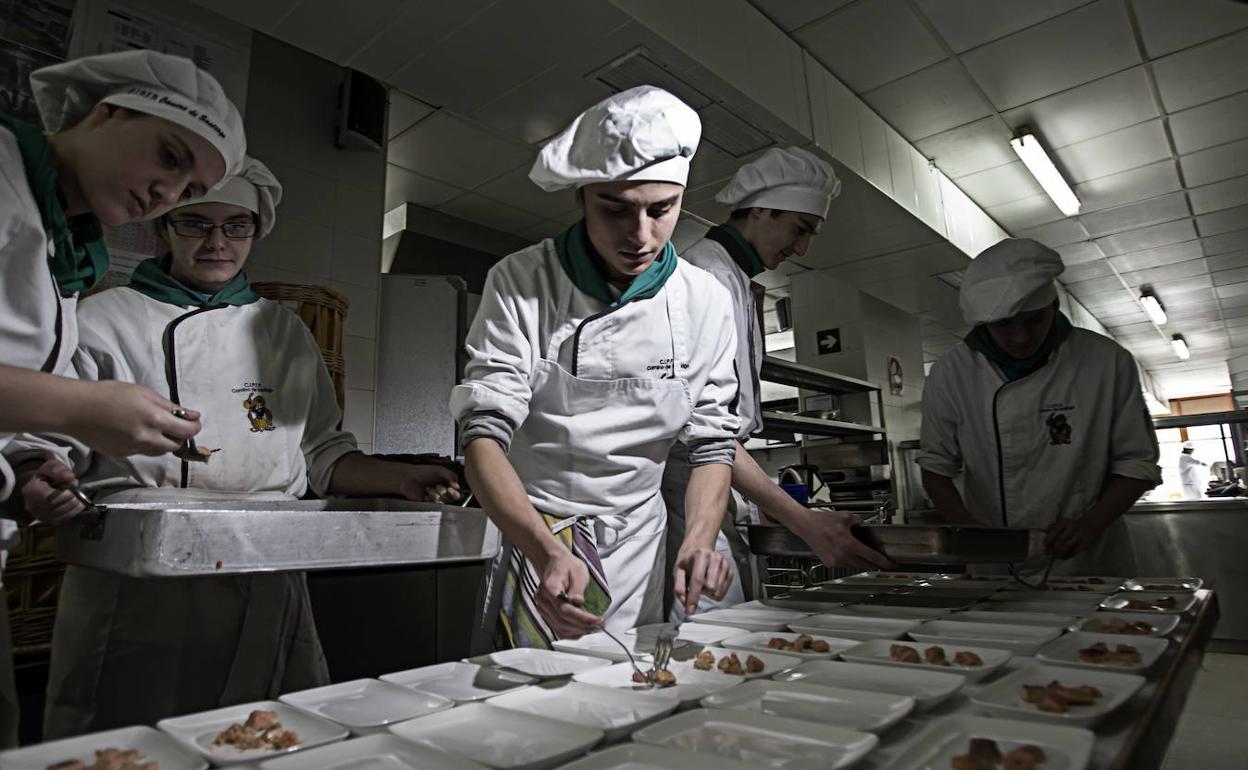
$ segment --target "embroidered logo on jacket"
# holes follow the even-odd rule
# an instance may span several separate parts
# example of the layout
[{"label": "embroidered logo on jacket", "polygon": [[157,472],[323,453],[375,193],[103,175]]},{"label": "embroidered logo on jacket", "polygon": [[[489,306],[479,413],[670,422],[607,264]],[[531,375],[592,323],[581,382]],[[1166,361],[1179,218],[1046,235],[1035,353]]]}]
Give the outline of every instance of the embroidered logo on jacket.
[{"label": "embroidered logo on jacket", "polygon": [[247,411],[247,417],[251,425],[250,432],[274,431],[275,427],[272,412],[268,407],[264,396],[253,392],[241,403]]},{"label": "embroidered logo on jacket", "polygon": [[1070,444],[1072,438],[1073,428],[1066,415],[1061,412],[1053,412],[1047,418],[1046,423],[1049,433],[1050,445],[1055,445]]}]

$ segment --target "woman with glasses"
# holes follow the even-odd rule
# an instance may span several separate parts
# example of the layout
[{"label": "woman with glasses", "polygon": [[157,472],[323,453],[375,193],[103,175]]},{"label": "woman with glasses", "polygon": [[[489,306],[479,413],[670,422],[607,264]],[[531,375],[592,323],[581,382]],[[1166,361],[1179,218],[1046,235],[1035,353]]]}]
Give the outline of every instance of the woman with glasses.
[{"label": "woman with glasses", "polygon": [[[170,253],[140,263],[128,285],[85,299],[78,312],[82,339],[74,362],[83,378],[136,382],[169,393],[173,402],[195,404],[204,419],[193,453],[116,460],[75,449],[61,452],[23,482],[22,490],[30,512],[53,524],[67,520],[82,508],[68,493],[52,490],[47,480],[75,481],[103,502],[168,500],[170,487],[211,493],[247,493],[247,498],[294,500],[310,489],[318,495],[399,495],[415,500],[458,497],[456,476],[441,466],[396,464],[359,453],[353,436],[336,428],[342,416],[316,341],[295,313],[255,295],[243,270],[254,242],[271,231],[282,187],[263,164],[248,157],[241,174],[208,195],[177,207],[157,221]],[[133,724],[149,724],[168,716],[263,699],[330,682],[312,617],[304,573],[140,580],[71,565],[64,579],[53,640],[45,739]]]}]

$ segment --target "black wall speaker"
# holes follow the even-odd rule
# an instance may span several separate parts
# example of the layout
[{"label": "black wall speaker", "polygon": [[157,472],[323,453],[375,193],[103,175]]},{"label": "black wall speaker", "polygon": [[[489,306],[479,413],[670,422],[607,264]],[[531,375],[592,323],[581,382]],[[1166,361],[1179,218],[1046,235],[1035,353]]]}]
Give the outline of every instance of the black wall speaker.
[{"label": "black wall speaker", "polygon": [[787,330],[792,328],[791,308],[791,302],[789,297],[781,297],[776,300],[775,308],[778,324],[781,331]]},{"label": "black wall speaker", "polygon": [[346,68],[340,94],[340,113],[336,144],[338,148],[381,152],[385,144],[387,129],[388,92],[383,84],[355,70]]}]

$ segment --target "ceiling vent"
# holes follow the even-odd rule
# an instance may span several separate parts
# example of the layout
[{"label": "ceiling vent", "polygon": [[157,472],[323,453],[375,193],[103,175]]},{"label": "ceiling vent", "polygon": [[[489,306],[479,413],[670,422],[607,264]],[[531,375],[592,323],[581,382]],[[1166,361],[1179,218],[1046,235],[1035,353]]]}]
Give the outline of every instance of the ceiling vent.
[{"label": "ceiling vent", "polygon": [[650,50],[641,46],[589,75],[619,92],[641,85],[653,85],[671,92],[698,112],[702,122],[702,140],[712,144],[734,158],[741,158],[777,143],[772,137],[742,117],[755,109],[745,104],[715,99],[706,92],[716,89],[706,87],[700,82],[706,78],[697,72],[696,65],[683,68],[662,61]]}]

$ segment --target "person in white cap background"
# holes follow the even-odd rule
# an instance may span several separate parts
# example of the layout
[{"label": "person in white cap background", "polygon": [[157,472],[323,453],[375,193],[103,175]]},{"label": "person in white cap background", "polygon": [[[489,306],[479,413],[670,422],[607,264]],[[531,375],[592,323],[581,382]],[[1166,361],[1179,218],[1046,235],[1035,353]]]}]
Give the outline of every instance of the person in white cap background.
[{"label": "person in white cap background", "polygon": [[[752,279],[766,270],[773,270],[790,257],[805,255],[842,187],[831,165],[807,150],[770,148],[757,159],[742,166],[715,199],[732,210],[728,222],[714,227],[680,256],[710,273],[724,286],[732,297],[737,340],[735,362],[741,390],[736,412],[742,417],[732,474],[732,491],[725,530],[717,539],[717,549],[734,561],[734,585],[723,601],[737,603],[746,599],[739,575],[749,565],[744,533],[746,525],[759,522],[756,505],[803,538],[827,565],[868,568],[889,567],[887,558],[858,541],[849,530],[858,519],[854,515],[836,511],[815,512],[796,502],[771,479],[740,443],[762,428],[759,380],[763,348]],[[669,512],[668,555],[673,560],[684,534],[684,497],[690,469],[686,447],[676,444],[665,469],[663,489]],[[675,619],[682,616],[682,607],[673,607]],[[713,601],[703,598],[703,608],[711,607]]]},{"label": "person in white cap background", "polygon": [[1142,494],[1160,483],[1157,443],[1144,401],[1136,362],[1126,350],[1105,336],[1074,327],[1059,309],[1055,280],[1065,268],[1058,253],[1029,239],[1006,239],[983,251],[968,267],[959,294],[966,322],[974,327],[966,339],[934,364],[923,391],[920,463],[924,487],[935,506],[950,523],[1047,529],[1045,549],[1053,559],[1053,574],[1135,575],[1127,528],[1121,517]]},{"label": "person in white cap background", "polygon": [[1201,499],[1203,495],[1202,473],[1200,469],[1208,465],[1194,457],[1195,446],[1190,440],[1183,444],[1178,461],[1183,499],[1193,500]]},{"label": "person in white cap background", "polygon": [[[174,404],[150,389],[124,383],[86,383],[68,377],[77,339],[75,304],[78,293],[96,284],[109,267],[101,224],[116,225],[157,216],[187,195],[202,194],[239,165],[246,147],[240,115],[213,78],[187,59],[145,51],[132,51],[69,61],[34,71],[30,82],[43,127],[27,124],[0,113],[0,402],[0,451],[23,430],[68,433],[113,456],[170,452],[199,429],[198,413],[187,409],[183,419],[173,415]],[[16,709],[8,647],[7,613],[0,613],[0,748],[16,743]],[[16,524],[0,518],[0,570],[16,535]],[[8,498],[15,480],[7,462],[0,457],[0,501]]]},{"label": "person in white cap background", "polygon": [[671,578],[676,599],[692,609],[703,592],[721,598],[730,584],[730,567],[713,546],[726,503],[739,419],[731,407],[738,394],[733,362],[736,346],[730,297],[711,276],[678,258],[670,241],[702,127],[696,112],[664,90],[644,85],[613,96],[588,109],[541,150],[529,177],[545,191],[574,188],[585,218],[562,234],[508,256],[492,268],[467,340],[468,360],[463,381],[452,390],[451,410],[459,422],[469,484],[513,547],[500,562],[491,593],[500,598],[499,644],[548,648],[555,639],[577,637],[604,625],[615,632],[661,619],[664,589],[664,531],[667,513],[659,490],[664,463],[674,441],[688,445],[693,470],[687,492],[688,527]]},{"label": "person in white cap background", "polygon": [[[359,453],[353,436],[336,428],[342,417],[330,378],[312,334],[294,313],[255,294],[243,270],[254,242],[272,230],[282,187],[263,164],[248,157],[241,173],[201,198],[185,202],[158,220],[158,229],[171,248],[167,255],[140,263],[128,286],[100,292],[80,304],[81,340],[74,363],[81,377],[139,383],[197,405],[206,418],[196,446],[213,452],[205,463],[167,455],[119,459],[21,436],[14,457],[27,509],[47,523],[64,523],[83,509],[74,497],[49,485],[77,483],[101,502],[187,500],[186,495],[244,493],[247,498],[297,500],[310,488],[318,495],[403,496],[414,500],[459,499],[456,475],[443,467],[390,462]],[[304,573],[143,580],[70,565],[62,584],[53,643],[44,737],[56,738],[257,700],[330,682],[312,616]]]}]

